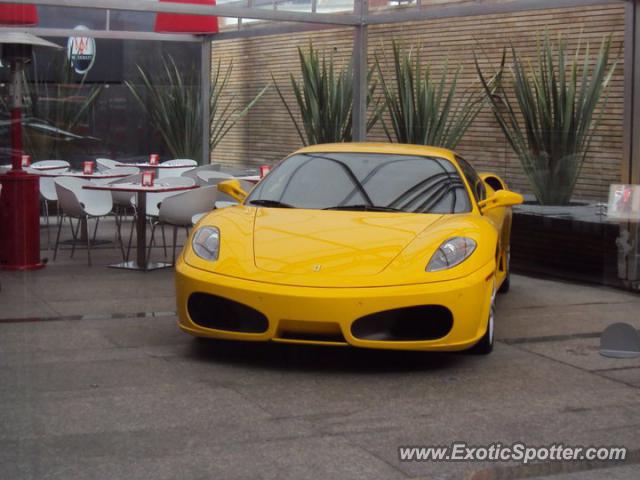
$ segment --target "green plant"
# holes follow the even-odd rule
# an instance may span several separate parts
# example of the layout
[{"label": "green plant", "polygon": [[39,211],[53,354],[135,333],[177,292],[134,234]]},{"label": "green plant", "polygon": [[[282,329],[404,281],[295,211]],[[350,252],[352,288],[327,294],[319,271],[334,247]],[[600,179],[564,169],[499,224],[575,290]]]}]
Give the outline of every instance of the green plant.
[{"label": "green plant", "polygon": [[[22,120],[25,150],[36,159],[57,158],[65,158],[71,149],[77,146],[78,142],[85,140],[98,140],[93,137],[79,134],[77,130],[80,124],[85,121],[101,92],[101,85],[86,85],[86,74],[78,80],[72,66],[64,54],[58,54],[51,63],[58,66],[51,82],[43,81],[37,76],[38,68],[33,68],[33,79],[24,74],[22,80],[23,107],[22,112]],[[2,101],[2,117],[8,118],[8,105]],[[34,63],[38,60],[34,56]],[[8,119],[5,126],[8,128]]]},{"label": "green plant", "polygon": [[384,130],[389,140],[401,143],[430,145],[454,149],[485,104],[484,95],[473,89],[463,92],[457,99],[457,85],[461,67],[457,68],[450,81],[446,64],[439,79],[434,78],[430,66],[423,67],[419,48],[410,48],[407,52],[395,39],[392,44],[393,56],[393,68],[391,74],[384,74],[379,56],[375,55],[375,64],[382,88],[386,108],[389,112],[391,130],[383,119]]},{"label": "green plant", "polygon": [[236,97],[235,94],[228,97],[225,102],[224,98],[225,92],[228,86],[233,66],[231,63],[229,68],[223,71],[220,59],[215,67],[214,74],[212,79],[209,103],[210,107],[210,150],[214,149],[236,123],[241,118],[247,114],[251,108],[255,105],[268,89],[270,85],[267,85],[242,108],[239,106],[234,106]]},{"label": "green plant", "polygon": [[146,114],[151,124],[160,134],[171,155],[175,158],[201,158],[202,131],[201,127],[202,109],[199,89],[187,79],[195,78],[195,68],[190,72],[183,74],[172,57],[168,56],[162,60],[162,74],[157,76],[152,75],[149,70],[139,65],[137,67],[139,78],[142,83],[138,85],[127,81],[125,83]]},{"label": "green plant", "polygon": [[[511,99],[505,87],[504,75],[507,53],[505,49],[497,76],[499,80],[496,95],[489,94],[495,116],[509,143],[518,157],[539,202],[546,205],[560,205],[569,203],[606,103],[606,95],[603,104],[598,103],[609,85],[617,63],[608,66],[612,40],[610,36],[604,39],[596,57],[591,57],[588,43],[585,49],[579,44],[574,54],[567,54],[567,41],[559,39],[557,47],[550,40],[546,32],[541,46],[538,42],[537,54],[534,63],[524,62],[518,54],[515,47],[511,47],[512,64],[509,68],[511,80],[508,84],[513,90],[515,101]],[[476,58],[476,68],[485,88],[489,87]]]},{"label": "green plant", "polygon": [[[351,65],[336,71],[333,57],[321,56],[310,42],[307,53],[298,46],[298,53],[302,79],[298,80],[291,73],[290,80],[299,112],[299,119],[293,112],[282,91],[272,76],[275,87],[292,121],[303,144],[310,145],[324,143],[349,142],[352,138],[353,73]],[[371,103],[377,84],[371,81],[373,70],[370,70],[367,76],[368,84],[367,106]],[[367,123],[368,132],[380,117],[381,109],[378,102]]]},{"label": "green plant", "polygon": [[[185,74],[180,70],[171,56],[163,58],[162,75],[156,80],[143,66],[137,65],[141,86],[126,81],[127,86],[148,117],[151,123],[160,133],[171,155],[177,158],[202,158],[202,126],[201,121],[203,113],[200,88],[189,84],[189,78],[195,78],[195,68]],[[236,96],[232,95],[225,99],[225,94],[233,68],[232,63],[225,71],[219,61],[214,69],[209,100],[210,111],[209,122],[210,135],[209,149],[215,148],[237,121],[246,114],[267,90],[268,86],[263,89],[243,108],[234,105]]]}]

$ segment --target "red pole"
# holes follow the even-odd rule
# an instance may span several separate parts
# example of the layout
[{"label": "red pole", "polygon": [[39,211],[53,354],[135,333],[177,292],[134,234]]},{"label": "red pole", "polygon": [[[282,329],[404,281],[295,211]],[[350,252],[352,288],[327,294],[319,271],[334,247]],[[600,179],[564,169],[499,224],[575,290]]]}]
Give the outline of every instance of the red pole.
[{"label": "red pole", "polygon": [[22,168],[21,160],[22,154],[21,115],[21,111],[20,107],[14,108],[11,109],[11,121],[12,129],[11,127],[12,163],[12,170],[21,170]]}]

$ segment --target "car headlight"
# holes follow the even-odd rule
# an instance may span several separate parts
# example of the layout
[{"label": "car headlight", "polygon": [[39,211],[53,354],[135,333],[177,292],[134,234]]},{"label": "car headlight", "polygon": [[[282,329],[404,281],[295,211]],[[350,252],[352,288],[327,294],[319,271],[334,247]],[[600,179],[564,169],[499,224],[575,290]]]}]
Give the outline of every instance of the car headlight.
[{"label": "car headlight", "polygon": [[218,228],[209,226],[205,226],[197,230],[193,236],[192,241],[192,247],[194,251],[199,257],[210,261],[214,261],[218,259],[220,240],[220,233]]},{"label": "car headlight", "polygon": [[465,260],[475,251],[477,244],[473,239],[464,237],[454,237],[443,242],[431,258],[426,268],[426,272],[434,272],[449,269],[461,263]]}]

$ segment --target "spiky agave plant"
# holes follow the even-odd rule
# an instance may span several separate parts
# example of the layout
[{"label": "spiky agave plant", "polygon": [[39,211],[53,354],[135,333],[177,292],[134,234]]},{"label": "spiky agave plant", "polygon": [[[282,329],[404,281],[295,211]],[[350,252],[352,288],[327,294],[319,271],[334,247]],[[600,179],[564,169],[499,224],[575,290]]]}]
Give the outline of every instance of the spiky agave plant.
[{"label": "spiky agave plant", "polygon": [[[333,57],[319,54],[310,41],[307,52],[298,47],[301,76],[300,81],[291,73],[290,80],[300,116],[296,116],[272,74],[273,82],[304,146],[324,143],[347,142],[352,141],[352,121],[353,75],[351,64],[336,71]],[[380,117],[381,107],[379,102],[374,105],[372,114],[367,122],[367,131],[371,129]],[[372,79],[372,69],[367,75],[368,85],[367,105],[371,103],[377,84]]]},{"label": "spiky agave plant", "polygon": [[450,79],[449,68],[445,65],[440,78],[436,78],[429,65],[423,66],[419,48],[404,49],[400,43],[394,40],[392,44],[393,56],[393,67],[386,70],[391,73],[385,73],[379,55],[375,55],[375,65],[383,92],[384,102],[389,113],[390,128],[383,118],[384,130],[389,140],[401,143],[431,145],[454,149],[486,103],[480,87],[458,93],[458,80],[462,67],[457,68]]},{"label": "spiky agave plant", "polygon": [[[156,81],[147,69],[139,65],[137,67],[141,84],[137,85],[131,82],[125,83],[148,117],[151,123],[160,133],[168,150],[174,158],[189,158],[200,159],[202,155],[201,135],[202,129],[201,121],[203,112],[200,88],[189,84],[191,78],[195,78],[195,67],[191,72],[183,73],[170,55],[163,59],[162,69],[163,73]],[[233,67],[232,63],[225,70],[219,60],[213,72],[209,101],[210,107],[209,127],[210,131],[210,150],[216,147],[238,120],[248,112],[264,93],[268,86],[262,90],[243,108],[236,104],[236,95],[226,96],[226,92]]]},{"label": "spiky agave plant", "polygon": [[[497,75],[500,80],[494,95],[489,95],[495,116],[509,143],[518,157],[539,203],[546,205],[564,205],[570,203],[573,192],[606,103],[606,97],[600,102],[610,83],[616,64],[609,65],[612,37],[604,37],[596,57],[591,56],[588,42],[584,49],[579,43],[573,55],[568,53],[566,40],[560,38],[555,46],[551,41],[547,32],[538,47],[534,63],[524,62],[512,45],[511,52],[510,81],[504,80],[507,52],[505,48]],[[476,68],[485,88],[487,84],[476,58]],[[512,87],[515,100],[507,91],[507,86]]]},{"label": "spiky agave plant", "polygon": [[135,84],[129,81],[125,83],[146,114],[151,124],[160,134],[171,155],[175,158],[201,158],[201,129],[202,107],[200,100],[200,90],[189,80],[195,78],[195,68],[185,74],[178,67],[174,59],[170,56],[165,56],[162,62],[162,75],[154,76],[144,66],[137,65],[140,84]]},{"label": "spiky agave plant", "polygon": [[214,70],[211,82],[211,87],[209,103],[210,105],[210,117],[209,121],[210,137],[210,150],[212,150],[219,144],[229,131],[260,99],[269,88],[270,84],[264,87],[243,107],[236,104],[236,94],[226,95],[226,91],[232,74],[233,64],[231,63],[227,69],[223,69],[221,61],[219,59]]}]

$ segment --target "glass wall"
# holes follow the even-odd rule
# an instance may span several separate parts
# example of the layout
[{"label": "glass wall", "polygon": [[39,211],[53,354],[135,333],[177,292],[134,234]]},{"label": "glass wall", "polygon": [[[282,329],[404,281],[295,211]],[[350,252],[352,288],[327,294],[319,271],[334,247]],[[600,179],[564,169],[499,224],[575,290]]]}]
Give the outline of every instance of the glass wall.
[{"label": "glass wall", "polygon": [[[57,38],[48,39],[65,47],[59,51],[36,50],[24,78],[24,114],[25,119],[24,142],[25,151],[36,161],[47,159],[65,159],[78,166],[83,160],[105,157],[129,162],[147,157],[150,152],[159,153],[162,159],[174,158],[178,155],[200,159],[201,137],[199,133],[194,133],[193,152],[178,148],[168,142],[147,111],[147,107],[157,107],[158,98],[169,94],[172,81],[166,71],[178,71],[183,83],[181,89],[184,95],[194,100],[193,109],[200,111],[200,43],[182,43],[96,39],[92,47],[93,40],[78,38],[91,53],[87,59],[70,59],[67,46],[72,40]],[[0,68],[0,108],[6,117],[9,89],[9,68]],[[0,141],[0,164],[9,163],[9,133],[3,131]],[[66,20],[66,27],[96,26],[89,18]],[[143,75],[156,87],[156,98],[146,84]],[[44,23],[50,22],[54,24],[56,20],[41,14]],[[176,129],[185,127],[184,122],[179,127],[180,117],[174,119]],[[200,128],[199,117],[191,122],[195,128]]]}]

